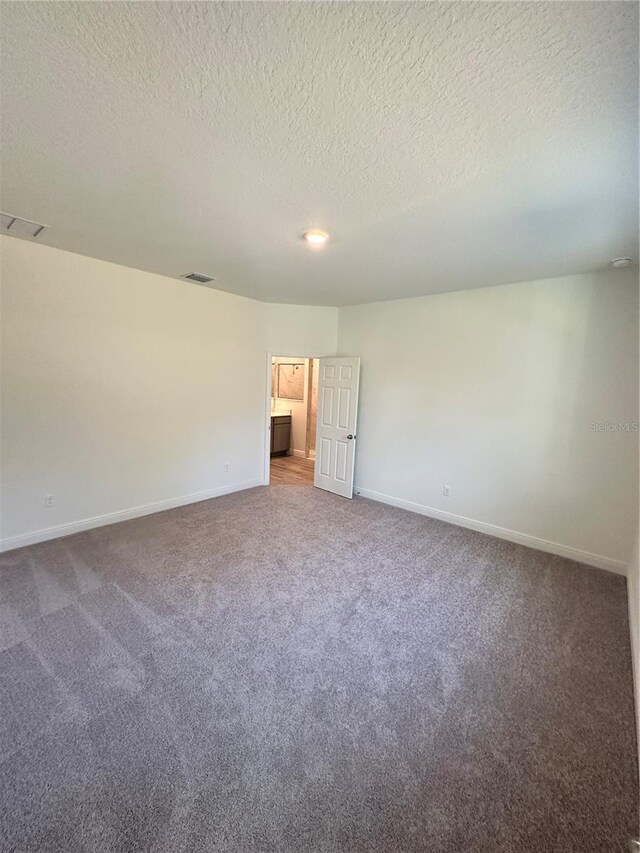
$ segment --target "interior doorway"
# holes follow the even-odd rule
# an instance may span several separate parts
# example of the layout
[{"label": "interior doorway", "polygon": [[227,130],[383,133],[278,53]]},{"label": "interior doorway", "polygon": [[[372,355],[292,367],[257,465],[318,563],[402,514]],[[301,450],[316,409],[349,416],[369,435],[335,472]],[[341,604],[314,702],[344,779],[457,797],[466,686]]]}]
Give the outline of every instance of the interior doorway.
[{"label": "interior doorway", "polygon": [[270,356],[269,469],[269,482],[273,485],[313,485],[316,448],[318,370],[319,359],[309,356]]},{"label": "interior doorway", "polygon": [[275,356],[267,354],[267,385],[264,483],[276,485],[312,485],[346,498],[353,496],[360,369],[360,358],[351,356],[317,358],[313,356]]}]

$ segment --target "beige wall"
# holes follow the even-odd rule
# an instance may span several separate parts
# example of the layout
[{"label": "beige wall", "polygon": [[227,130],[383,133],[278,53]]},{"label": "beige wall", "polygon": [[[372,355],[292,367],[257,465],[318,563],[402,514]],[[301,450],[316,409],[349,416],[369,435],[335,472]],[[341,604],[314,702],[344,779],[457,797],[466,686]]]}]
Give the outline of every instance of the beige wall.
[{"label": "beige wall", "polygon": [[[500,531],[521,533],[527,545],[560,544],[566,553],[623,572],[630,557],[638,516],[638,432],[595,432],[592,423],[638,422],[638,270],[628,269],[351,307],[340,310],[339,354],[362,356],[362,368],[355,483],[363,492],[456,521],[476,521]],[[443,497],[443,485],[451,485],[451,497]]]},{"label": "beige wall", "polygon": [[[1,438],[2,494],[0,535],[6,548],[102,522],[260,483],[264,475],[267,350],[284,352],[306,338],[320,354],[336,352],[337,312],[333,309],[270,305],[17,239],[2,236],[2,427]],[[45,507],[45,495],[53,495],[54,507]]]},{"label": "beige wall", "polygon": [[637,533],[633,554],[628,567],[627,581],[630,627],[636,707],[637,735],[638,757],[640,767],[640,541]]},{"label": "beige wall", "polygon": [[308,427],[309,455],[315,459],[316,434],[317,426],[317,407],[318,395],[319,373],[319,359],[313,359],[311,368],[312,372],[311,391],[311,399],[309,407],[309,422]]}]

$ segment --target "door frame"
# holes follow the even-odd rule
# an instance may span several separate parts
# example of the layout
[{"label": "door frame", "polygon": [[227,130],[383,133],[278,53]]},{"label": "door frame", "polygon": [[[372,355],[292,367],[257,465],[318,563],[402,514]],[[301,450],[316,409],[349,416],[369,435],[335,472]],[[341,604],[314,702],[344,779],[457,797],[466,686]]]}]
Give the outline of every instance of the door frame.
[{"label": "door frame", "polygon": [[[266,351],[265,373],[266,381],[266,395],[264,403],[265,406],[263,450],[264,454],[263,461],[263,485],[269,485],[270,479],[270,434],[271,424],[270,420],[271,410],[271,367],[273,358],[284,355],[291,355],[292,351],[286,350],[283,352],[279,351]],[[298,352],[294,352],[296,357],[308,359],[319,359],[323,358],[338,357],[325,353],[313,353],[305,352],[301,354]],[[315,459],[314,461],[314,474],[315,472]]]}]

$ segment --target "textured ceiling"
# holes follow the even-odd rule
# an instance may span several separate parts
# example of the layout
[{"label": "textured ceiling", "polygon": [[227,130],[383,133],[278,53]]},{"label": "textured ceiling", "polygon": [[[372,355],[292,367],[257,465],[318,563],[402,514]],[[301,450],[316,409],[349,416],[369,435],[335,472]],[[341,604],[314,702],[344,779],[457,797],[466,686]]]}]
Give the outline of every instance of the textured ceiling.
[{"label": "textured ceiling", "polygon": [[[217,276],[216,288],[266,300],[334,305],[393,298],[560,275],[605,267],[613,256],[637,254],[637,120],[638,6],[628,2],[442,3],[240,3],[2,2],[2,210],[51,225],[39,242],[171,276],[195,270]],[[326,229],[334,239],[323,251],[312,251],[299,238],[309,226]]]}]

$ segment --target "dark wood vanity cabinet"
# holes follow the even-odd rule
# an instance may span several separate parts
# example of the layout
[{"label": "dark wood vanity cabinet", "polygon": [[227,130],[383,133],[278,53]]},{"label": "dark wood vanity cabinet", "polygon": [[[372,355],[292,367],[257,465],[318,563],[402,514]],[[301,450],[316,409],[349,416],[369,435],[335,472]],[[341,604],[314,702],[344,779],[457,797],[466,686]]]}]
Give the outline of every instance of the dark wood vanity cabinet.
[{"label": "dark wood vanity cabinet", "polygon": [[284,415],[280,416],[271,416],[271,435],[270,452],[272,456],[277,455],[283,455],[289,452],[291,442],[291,415]]}]

